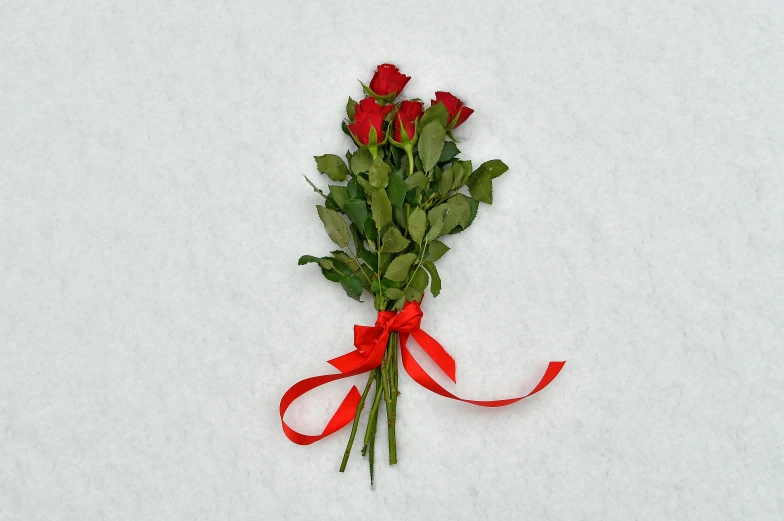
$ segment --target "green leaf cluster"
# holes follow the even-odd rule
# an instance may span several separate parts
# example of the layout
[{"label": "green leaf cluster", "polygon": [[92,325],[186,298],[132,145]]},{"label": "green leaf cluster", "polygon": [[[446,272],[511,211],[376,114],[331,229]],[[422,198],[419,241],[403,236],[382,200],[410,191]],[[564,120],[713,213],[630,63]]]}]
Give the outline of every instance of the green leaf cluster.
[{"label": "green leaf cluster", "polygon": [[[418,141],[408,152],[385,143],[374,148],[363,147],[345,154],[346,161],[333,153],[315,157],[317,170],[333,181],[324,192],[306,177],[313,190],[325,200],[317,206],[317,212],[329,239],[340,248],[323,257],[304,255],[298,264],[317,264],[326,279],[340,284],[346,294],[357,300],[368,290],[377,309],[400,310],[407,301],[419,301],[427,290],[435,297],[441,293],[441,280],[435,264],[451,249],[443,241],[446,236],[462,232],[474,222],[480,203],[493,204],[493,181],[507,171],[507,166],[498,159],[484,162],[474,171],[471,161],[460,157],[461,151],[447,128],[448,113],[440,102],[425,111],[418,124]],[[357,103],[350,98],[345,108],[350,121],[353,117]]]}]

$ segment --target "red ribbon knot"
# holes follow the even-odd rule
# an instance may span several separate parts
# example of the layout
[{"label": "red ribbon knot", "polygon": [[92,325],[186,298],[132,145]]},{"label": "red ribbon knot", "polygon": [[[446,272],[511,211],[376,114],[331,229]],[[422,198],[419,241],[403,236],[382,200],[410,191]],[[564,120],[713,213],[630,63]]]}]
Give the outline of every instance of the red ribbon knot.
[{"label": "red ribbon knot", "polygon": [[280,415],[284,433],[292,442],[303,445],[311,444],[335,432],[353,421],[361,396],[357,387],[353,386],[321,434],[317,435],[307,435],[297,432],[287,425],[283,417],[291,403],[312,389],[333,381],[368,372],[381,365],[390,334],[393,330],[399,334],[403,368],[414,381],[431,391],[445,397],[484,407],[498,407],[517,402],[542,390],[558,375],[565,362],[550,362],[546,371],[533,391],[521,397],[498,400],[480,401],[459,398],[442,387],[426,373],[411,355],[407,347],[408,336],[413,337],[423,350],[451,380],[456,383],[455,361],[438,342],[420,328],[423,313],[418,302],[408,302],[399,313],[388,311],[380,311],[374,326],[354,325],[354,343],[356,350],[328,361],[340,374],[316,376],[298,382],[283,395],[280,405]]}]

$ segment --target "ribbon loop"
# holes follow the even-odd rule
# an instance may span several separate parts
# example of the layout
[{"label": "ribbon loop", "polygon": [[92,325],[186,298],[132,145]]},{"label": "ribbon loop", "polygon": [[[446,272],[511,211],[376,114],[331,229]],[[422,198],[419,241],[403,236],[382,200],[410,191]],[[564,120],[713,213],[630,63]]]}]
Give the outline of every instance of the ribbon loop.
[{"label": "ribbon loop", "polygon": [[455,361],[439,343],[420,328],[423,313],[418,302],[408,302],[399,313],[388,311],[380,311],[374,326],[354,325],[354,351],[328,361],[341,374],[315,376],[298,382],[283,395],[280,405],[280,415],[284,433],[292,442],[302,445],[311,444],[339,430],[353,421],[361,396],[356,386],[352,387],[322,432],[317,435],[308,435],[297,432],[285,423],[284,417],[286,410],[295,400],[313,389],[327,383],[368,372],[381,365],[391,331],[399,332],[403,369],[413,380],[430,391],[445,397],[483,407],[499,407],[509,405],[537,393],[552,382],[566,362],[551,362],[535,389],[522,397],[485,401],[462,399],[444,389],[421,367],[411,355],[407,346],[409,336],[413,337],[423,350],[452,381],[456,382]]}]

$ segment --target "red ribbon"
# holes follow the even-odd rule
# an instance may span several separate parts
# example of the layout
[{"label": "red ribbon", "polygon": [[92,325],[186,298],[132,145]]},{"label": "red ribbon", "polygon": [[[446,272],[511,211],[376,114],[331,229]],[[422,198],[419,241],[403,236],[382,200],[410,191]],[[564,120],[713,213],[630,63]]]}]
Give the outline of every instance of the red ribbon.
[{"label": "red ribbon", "polygon": [[308,435],[300,433],[288,426],[283,418],[287,409],[295,400],[311,390],[327,383],[368,372],[381,365],[390,332],[395,331],[399,333],[403,368],[413,380],[430,391],[448,398],[484,407],[501,407],[517,402],[542,390],[553,381],[566,362],[550,362],[542,378],[531,392],[521,397],[497,400],[483,401],[462,399],[444,389],[421,367],[411,355],[407,347],[407,339],[412,336],[427,354],[452,381],[456,382],[454,360],[438,342],[419,327],[423,313],[417,302],[408,302],[399,313],[388,311],[380,311],[374,327],[354,325],[354,343],[356,350],[328,361],[332,365],[339,370],[340,374],[315,376],[298,382],[283,395],[280,405],[280,415],[284,433],[292,442],[302,445],[309,445],[339,430],[353,421],[361,396],[357,387],[353,386],[320,435]]}]

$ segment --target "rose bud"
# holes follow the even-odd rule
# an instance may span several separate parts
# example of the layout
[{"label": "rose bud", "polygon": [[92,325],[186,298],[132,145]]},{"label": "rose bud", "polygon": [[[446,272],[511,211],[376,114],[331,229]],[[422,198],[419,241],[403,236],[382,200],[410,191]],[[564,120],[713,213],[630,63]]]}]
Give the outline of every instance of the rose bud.
[{"label": "rose bud", "polygon": [[404,100],[400,105],[395,117],[394,134],[394,140],[399,143],[404,143],[408,142],[415,143],[416,133],[416,124],[418,119],[423,113],[423,103],[418,101]]},{"label": "rose bud", "polygon": [[462,101],[450,93],[442,91],[436,91],[436,100],[431,100],[431,105],[434,105],[440,102],[444,104],[449,114],[449,118],[447,122],[447,130],[449,130],[457,127],[467,120],[468,118],[474,111],[468,107],[463,105]]},{"label": "rose bud", "polygon": [[380,106],[374,98],[364,98],[355,107],[354,121],[347,126],[358,145],[374,147],[384,141],[380,138],[384,135],[382,126],[385,118],[394,107],[394,105]]},{"label": "rose bud", "polygon": [[383,98],[387,101],[390,101],[400,94],[405,86],[411,78],[401,73],[395,65],[389,64],[382,64],[378,66],[368,88],[375,97]]},{"label": "rose bud", "polygon": [[394,123],[387,132],[391,132],[394,127],[393,136],[389,138],[392,145],[404,149],[408,158],[409,176],[413,174],[414,161],[413,154],[413,147],[417,140],[418,136],[417,129],[418,121],[423,113],[423,103],[419,101],[403,100],[394,116]]}]

